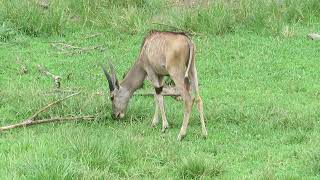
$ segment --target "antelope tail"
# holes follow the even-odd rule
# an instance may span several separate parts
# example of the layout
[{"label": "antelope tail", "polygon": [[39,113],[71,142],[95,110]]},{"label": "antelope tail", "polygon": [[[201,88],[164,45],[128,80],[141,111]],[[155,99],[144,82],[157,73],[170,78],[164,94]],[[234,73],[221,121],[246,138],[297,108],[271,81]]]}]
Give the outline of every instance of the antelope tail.
[{"label": "antelope tail", "polygon": [[192,41],[188,39],[189,51],[189,59],[187,68],[185,73],[184,82],[186,87],[189,87],[190,82],[189,81],[189,74],[190,68],[192,64],[192,61],[194,61],[194,46],[192,42],[190,42]]}]

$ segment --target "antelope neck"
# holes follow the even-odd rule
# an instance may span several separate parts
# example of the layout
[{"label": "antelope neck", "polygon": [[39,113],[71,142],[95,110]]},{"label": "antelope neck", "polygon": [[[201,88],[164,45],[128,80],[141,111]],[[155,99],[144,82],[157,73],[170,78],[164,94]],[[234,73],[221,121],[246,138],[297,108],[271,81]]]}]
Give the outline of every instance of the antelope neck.
[{"label": "antelope neck", "polygon": [[132,95],[135,91],[136,90],[142,85],[146,77],[146,73],[142,65],[139,60],[137,60],[134,65],[129,71],[125,77],[120,84],[120,86],[124,88],[130,92],[130,95]]}]

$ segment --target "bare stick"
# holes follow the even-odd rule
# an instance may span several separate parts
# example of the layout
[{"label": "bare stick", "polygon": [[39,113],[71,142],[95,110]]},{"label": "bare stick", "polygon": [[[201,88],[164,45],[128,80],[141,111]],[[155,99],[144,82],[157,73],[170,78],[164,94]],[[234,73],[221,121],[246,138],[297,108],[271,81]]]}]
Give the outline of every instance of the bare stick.
[{"label": "bare stick", "polygon": [[98,33],[90,35],[80,38],[81,39],[87,39],[96,37],[102,35],[102,33]]},{"label": "bare stick", "polygon": [[[175,87],[164,87],[161,93],[161,95],[166,96],[179,96],[181,95],[177,88]],[[134,93],[134,95],[148,96],[152,96],[156,94],[153,92],[146,92],[144,93]]]},{"label": "bare stick", "polygon": [[[145,93],[134,93],[134,95],[141,96],[153,96],[156,94],[153,92],[147,92]],[[161,93],[161,95],[166,96],[180,96],[180,94],[178,93]]]},{"label": "bare stick", "polygon": [[[63,51],[60,53],[65,54],[74,54],[79,53],[79,54],[87,52],[94,50],[98,50],[102,51],[106,49],[101,45],[86,47],[81,47],[75,46],[68,44],[60,42],[53,42],[52,41],[51,46],[57,49],[58,50]],[[98,36],[98,33],[97,35],[94,36]],[[93,34],[92,36],[94,37]]]},{"label": "bare stick", "polygon": [[31,120],[31,121],[35,119],[40,113],[45,111],[52,106],[61,102],[72,97],[77,95],[81,93],[82,92],[79,92],[72,94],[61,99],[55,101],[51,103],[50,103],[44,107],[39,110],[30,117],[26,120]]},{"label": "bare stick", "polygon": [[50,72],[49,72],[47,68],[38,64],[37,67],[40,73],[42,73],[48,76],[52,77],[53,80],[55,84],[56,88],[60,88],[61,84],[61,77],[53,74]]},{"label": "bare stick", "polygon": [[20,123],[7,126],[1,127],[0,128],[0,132],[3,131],[11,129],[20,127],[24,127],[32,125],[47,123],[53,122],[57,122],[57,121],[61,122],[65,121],[80,120],[91,120],[95,119],[95,116],[77,116],[75,117],[60,117],[47,119],[37,120],[27,120]]},{"label": "bare stick", "polygon": [[192,32],[188,32],[187,30],[176,27],[172,25],[165,24],[154,22],[151,23],[157,25],[161,26],[165,26],[170,28],[176,30],[186,33],[188,35],[195,35],[196,33],[190,30],[188,30]]}]

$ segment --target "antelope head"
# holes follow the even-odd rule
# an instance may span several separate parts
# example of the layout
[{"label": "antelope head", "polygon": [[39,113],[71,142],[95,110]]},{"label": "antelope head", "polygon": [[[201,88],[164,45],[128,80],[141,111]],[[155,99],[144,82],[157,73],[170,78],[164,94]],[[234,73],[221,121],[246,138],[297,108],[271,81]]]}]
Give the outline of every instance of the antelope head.
[{"label": "antelope head", "polygon": [[112,63],[109,60],[110,71],[111,69],[111,76],[108,72],[104,64],[102,67],[108,82],[110,93],[110,99],[112,102],[112,117],[115,118],[123,118],[125,114],[126,109],[130,98],[130,94],[125,88],[121,87],[117,78],[115,70]]}]

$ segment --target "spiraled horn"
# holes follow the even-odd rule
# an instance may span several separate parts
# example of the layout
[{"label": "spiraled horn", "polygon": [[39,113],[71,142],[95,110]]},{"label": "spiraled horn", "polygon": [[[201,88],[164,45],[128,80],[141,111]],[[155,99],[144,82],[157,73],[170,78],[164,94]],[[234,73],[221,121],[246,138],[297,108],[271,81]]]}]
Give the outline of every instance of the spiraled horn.
[{"label": "spiraled horn", "polygon": [[102,68],[107,79],[109,86],[110,92],[112,92],[115,88],[114,84],[111,77],[107,71],[106,66],[104,65],[102,65]]},{"label": "spiraled horn", "polygon": [[111,61],[107,61],[109,62],[110,70],[111,68],[111,73],[114,84],[117,88],[119,88],[119,84],[116,74],[114,67]]}]

